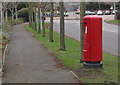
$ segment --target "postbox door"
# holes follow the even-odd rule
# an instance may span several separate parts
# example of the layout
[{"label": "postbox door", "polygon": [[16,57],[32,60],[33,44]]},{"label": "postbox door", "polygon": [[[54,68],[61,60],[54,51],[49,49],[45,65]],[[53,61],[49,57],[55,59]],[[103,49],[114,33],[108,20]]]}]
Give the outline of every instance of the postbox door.
[{"label": "postbox door", "polygon": [[90,61],[90,39],[89,32],[90,34],[89,29],[89,24],[85,23],[84,24],[84,43],[83,56],[84,56],[83,59],[85,61]]}]

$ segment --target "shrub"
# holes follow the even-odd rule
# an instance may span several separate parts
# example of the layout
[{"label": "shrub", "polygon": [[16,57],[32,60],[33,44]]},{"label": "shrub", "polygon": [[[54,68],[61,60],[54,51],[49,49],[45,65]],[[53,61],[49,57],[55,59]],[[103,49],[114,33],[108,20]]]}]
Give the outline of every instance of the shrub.
[{"label": "shrub", "polygon": [[4,39],[10,40],[10,37],[9,32],[2,31],[2,36],[1,34],[0,37],[1,35],[3,40]]},{"label": "shrub", "polygon": [[10,36],[9,33],[11,26],[7,24],[4,24],[2,27],[1,31],[0,29],[0,45],[3,39],[10,40]]},{"label": "shrub", "polygon": [[3,46],[4,44],[5,46],[8,42],[8,40],[4,39],[2,41]]},{"label": "shrub", "polygon": [[17,20],[9,21],[11,22],[8,24],[13,25],[19,24],[23,22],[23,20],[24,19],[20,18]]},{"label": "shrub", "polygon": [[11,26],[7,24],[3,24],[5,25],[2,25],[2,31],[10,31]]},{"label": "shrub", "polygon": [[28,8],[22,8],[22,9],[18,11],[18,17],[24,19],[26,20],[24,21],[28,21],[29,19],[28,15],[29,17],[28,12]]}]

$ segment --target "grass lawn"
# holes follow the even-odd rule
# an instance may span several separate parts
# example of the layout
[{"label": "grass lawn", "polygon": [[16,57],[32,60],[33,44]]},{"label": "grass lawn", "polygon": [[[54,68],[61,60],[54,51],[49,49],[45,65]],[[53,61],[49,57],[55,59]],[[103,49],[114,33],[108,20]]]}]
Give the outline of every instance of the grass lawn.
[{"label": "grass lawn", "polygon": [[113,21],[108,21],[108,22],[116,24],[120,24],[120,20],[111,20]]},{"label": "grass lawn", "polygon": [[[28,26],[30,25],[26,25],[26,29],[34,34],[37,39],[45,45],[48,49],[54,53],[63,64],[63,65],[72,70],[76,70],[76,68],[78,72],[75,71],[75,73],[77,73],[80,77],[80,81],[83,83],[110,83],[110,82],[114,83],[118,83],[118,59],[117,57],[104,52],[103,55],[103,69],[85,69],[84,70],[83,65],[84,64],[80,63],[80,42],[79,42],[75,40],[73,40],[67,37],[65,37],[66,49],[68,51],[61,51],[59,50],[60,42],[60,37],[59,33],[55,32],[54,33],[54,42],[49,42],[49,29],[46,29],[46,37],[42,37],[42,35],[38,34],[33,29]],[[48,24],[47,22],[46,25]]]}]

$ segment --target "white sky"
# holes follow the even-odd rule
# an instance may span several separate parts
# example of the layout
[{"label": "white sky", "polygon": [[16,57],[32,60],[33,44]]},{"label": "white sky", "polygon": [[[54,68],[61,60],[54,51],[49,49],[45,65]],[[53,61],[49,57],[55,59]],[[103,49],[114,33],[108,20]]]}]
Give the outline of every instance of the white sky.
[{"label": "white sky", "polygon": [[55,2],[84,2],[82,1],[89,2],[119,2],[120,0],[0,0],[0,1],[5,2],[41,2],[39,1],[46,2],[52,2],[50,1]]}]

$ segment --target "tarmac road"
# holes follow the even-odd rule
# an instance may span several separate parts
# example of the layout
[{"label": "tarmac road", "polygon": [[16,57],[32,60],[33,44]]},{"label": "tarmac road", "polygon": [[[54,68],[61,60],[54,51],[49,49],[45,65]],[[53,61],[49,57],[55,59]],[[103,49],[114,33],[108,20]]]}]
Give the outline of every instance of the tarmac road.
[{"label": "tarmac road", "polygon": [[[114,55],[118,56],[118,25],[109,24],[104,22],[103,27],[103,49],[104,51]],[[65,20],[65,35],[74,39],[80,41],[80,21],[78,20]],[[59,24],[60,26],[59,20],[54,20],[54,31],[59,32],[60,31]]]}]

